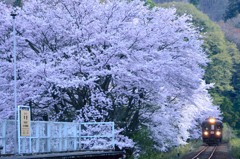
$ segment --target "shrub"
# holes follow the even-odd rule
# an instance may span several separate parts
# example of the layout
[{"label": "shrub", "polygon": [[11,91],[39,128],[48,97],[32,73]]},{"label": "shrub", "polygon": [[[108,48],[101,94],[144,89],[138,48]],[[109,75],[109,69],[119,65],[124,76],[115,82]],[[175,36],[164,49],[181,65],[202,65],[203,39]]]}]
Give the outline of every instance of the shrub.
[{"label": "shrub", "polygon": [[235,136],[232,129],[228,124],[224,123],[223,128],[223,141],[225,142],[229,142],[232,138],[236,137]]},{"label": "shrub", "polygon": [[234,138],[230,140],[230,148],[231,152],[235,158],[240,158],[240,150],[239,152],[240,148],[240,138]]}]

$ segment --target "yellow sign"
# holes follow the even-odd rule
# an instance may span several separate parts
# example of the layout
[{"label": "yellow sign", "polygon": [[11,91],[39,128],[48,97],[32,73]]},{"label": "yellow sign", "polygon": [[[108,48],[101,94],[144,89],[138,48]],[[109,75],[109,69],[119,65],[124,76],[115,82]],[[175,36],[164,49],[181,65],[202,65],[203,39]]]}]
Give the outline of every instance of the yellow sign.
[{"label": "yellow sign", "polygon": [[28,110],[21,110],[21,136],[30,136],[30,111]]}]

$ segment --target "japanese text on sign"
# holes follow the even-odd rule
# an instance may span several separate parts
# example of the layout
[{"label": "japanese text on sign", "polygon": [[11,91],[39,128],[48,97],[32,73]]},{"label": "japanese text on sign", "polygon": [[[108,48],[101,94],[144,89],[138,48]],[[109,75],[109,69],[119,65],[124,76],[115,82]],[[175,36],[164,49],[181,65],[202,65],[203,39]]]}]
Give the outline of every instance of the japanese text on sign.
[{"label": "japanese text on sign", "polygon": [[30,136],[30,111],[26,110],[21,110],[21,136]]}]

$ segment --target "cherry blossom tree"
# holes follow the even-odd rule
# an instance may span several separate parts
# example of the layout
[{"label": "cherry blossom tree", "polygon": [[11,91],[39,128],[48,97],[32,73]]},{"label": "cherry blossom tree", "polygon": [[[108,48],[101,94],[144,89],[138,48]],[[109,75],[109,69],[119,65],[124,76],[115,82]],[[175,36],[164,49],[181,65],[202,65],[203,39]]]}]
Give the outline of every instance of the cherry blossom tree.
[{"label": "cherry blossom tree", "polygon": [[12,41],[11,37],[12,29],[11,17],[10,14],[11,14],[10,10],[6,5],[1,2],[0,3],[0,16],[1,14],[0,21],[0,71],[0,92],[1,98],[0,102],[1,108],[0,106],[1,116],[3,118],[10,118],[14,115],[13,98],[13,81],[12,83],[13,75],[13,60],[11,52],[12,48]]},{"label": "cherry blossom tree", "polygon": [[[17,22],[18,62],[18,103],[31,106],[34,119],[65,121],[114,121],[119,128],[123,128],[123,135],[130,135],[143,124],[148,125],[156,142],[156,148],[164,150],[172,146],[184,143],[190,136],[190,128],[194,128],[201,119],[209,113],[220,115],[220,111],[211,104],[211,99],[202,83],[204,72],[203,68],[208,62],[207,57],[201,48],[202,42],[200,35],[190,22],[191,18],[187,16],[177,16],[174,9],[154,8],[150,9],[139,0],[127,1],[114,0],[99,2],[99,0],[71,0],[55,0],[51,1],[43,0],[32,0],[24,3],[23,8],[18,10]],[[13,108],[12,90],[10,86],[12,82],[11,27],[10,7],[1,5],[0,15],[0,38],[1,58],[0,67],[0,78],[4,85],[0,91],[0,110],[1,118],[10,118],[14,115]],[[203,96],[203,101],[199,99]]]}]

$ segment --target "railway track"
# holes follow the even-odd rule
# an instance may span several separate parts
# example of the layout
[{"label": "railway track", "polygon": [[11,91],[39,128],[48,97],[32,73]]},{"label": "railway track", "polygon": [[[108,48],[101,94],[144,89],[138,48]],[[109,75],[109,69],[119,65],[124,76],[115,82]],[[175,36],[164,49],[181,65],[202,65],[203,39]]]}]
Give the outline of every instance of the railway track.
[{"label": "railway track", "polygon": [[199,153],[192,158],[193,159],[212,159],[213,156],[217,148],[217,146],[205,146],[202,150],[198,152]]}]

